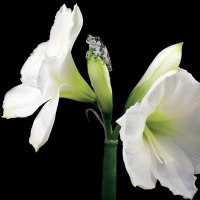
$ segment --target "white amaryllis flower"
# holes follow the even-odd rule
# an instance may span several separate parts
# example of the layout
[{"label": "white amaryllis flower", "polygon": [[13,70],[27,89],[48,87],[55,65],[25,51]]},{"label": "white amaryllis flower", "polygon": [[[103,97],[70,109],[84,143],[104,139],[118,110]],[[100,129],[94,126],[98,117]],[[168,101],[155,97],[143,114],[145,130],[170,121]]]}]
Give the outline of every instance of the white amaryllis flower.
[{"label": "white amaryllis flower", "polygon": [[77,5],[74,6],[73,12],[64,5],[63,5],[57,13],[55,19],[54,24],[52,27],[49,41],[40,44],[33,52],[27,60],[21,70],[21,78],[22,84],[15,87],[6,93],[3,104],[4,112],[3,117],[8,119],[18,117],[26,117],[30,115],[42,104],[47,101],[48,101],[43,107],[34,121],[29,141],[34,147],[36,151],[48,140],[55,118],[56,113],[59,100],[59,97],[69,98],[74,100],[96,104],[96,96],[92,90],[79,73],[75,65],[71,55],[71,49],[81,29],[83,22],[82,15]]},{"label": "white amaryllis flower", "polygon": [[159,78],[152,86],[140,103],[139,102],[129,108],[123,116],[116,121],[121,126],[120,135],[123,145],[123,155],[124,163],[133,185],[146,189],[150,189],[154,188],[156,184],[156,180],[160,181],[161,185],[167,187],[172,191],[174,195],[182,195],[183,197],[192,199],[197,190],[195,186],[195,178],[194,174],[200,174],[200,85],[186,70],[179,69],[167,73]]}]

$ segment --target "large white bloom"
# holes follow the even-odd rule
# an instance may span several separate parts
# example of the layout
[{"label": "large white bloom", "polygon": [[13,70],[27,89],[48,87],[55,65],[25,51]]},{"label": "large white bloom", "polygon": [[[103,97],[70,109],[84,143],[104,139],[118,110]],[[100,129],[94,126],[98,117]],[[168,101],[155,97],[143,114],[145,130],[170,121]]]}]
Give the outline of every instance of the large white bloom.
[{"label": "large white bloom", "polygon": [[174,195],[181,195],[191,200],[197,190],[195,186],[195,178],[194,174],[200,174],[200,84],[187,71],[180,69],[178,71],[174,70],[169,72],[157,79],[143,99],[140,104],[139,102],[129,108],[123,116],[116,121],[121,126],[120,135],[121,139],[123,142],[123,157],[125,165],[133,185],[146,189],[151,189],[155,187],[157,178],[163,186],[167,187],[172,191]]},{"label": "large white bloom", "polygon": [[22,84],[15,87],[6,93],[3,104],[4,112],[3,117],[8,119],[18,117],[26,117],[30,115],[42,104],[48,101],[43,107],[34,121],[29,142],[33,145],[36,151],[48,140],[55,118],[57,108],[60,97],[68,98],[79,101],[92,103],[95,104],[96,100],[95,94],[79,73],[75,65],[71,55],[71,49],[81,29],[83,22],[82,15],[77,5],[74,6],[73,12],[64,5],[63,5],[57,13],[55,19],[54,24],[52,27],[49,41],[40,44],[26,61],[21,70],[21,78]]}]

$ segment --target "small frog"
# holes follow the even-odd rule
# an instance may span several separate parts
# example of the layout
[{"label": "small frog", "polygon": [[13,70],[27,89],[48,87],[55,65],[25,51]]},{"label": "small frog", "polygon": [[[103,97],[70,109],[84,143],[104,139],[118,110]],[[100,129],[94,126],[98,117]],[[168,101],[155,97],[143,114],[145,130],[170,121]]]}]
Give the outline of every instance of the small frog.
[{"label": "small frog", "polygon": [[103,43],[99,36],[97,36],[93,37],[92,35],[88,35],[86,39],[86,41],[89,45],[89,50],[86,54],[86,58],[88,61],[90,57],[93,53],[95,60],[98,55],[103,61],[107,67],[108,69],[108,71],[112,71],[111,59],[110,58],[108,51],[106,47]]}]

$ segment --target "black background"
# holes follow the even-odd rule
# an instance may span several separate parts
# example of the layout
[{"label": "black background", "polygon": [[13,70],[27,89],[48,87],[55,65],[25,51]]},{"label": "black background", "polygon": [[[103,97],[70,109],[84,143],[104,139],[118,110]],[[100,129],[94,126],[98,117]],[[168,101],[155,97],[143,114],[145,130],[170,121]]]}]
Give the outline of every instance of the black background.
[{"label": "black background", "polygon": [[[83,27],[73,47],[72,54],[77,67],[84,78],[90,85],[85,57],[88,46],[85,41],[87,34],[99,35],[108,48],[112,60],[113,70],[110,74],[113,93],[114,108],[113,113],[113,127],[118,118],[128,96],[156,55],[163,49],[175,43],[184,42],[183,49],[183,56],[180,66],[189,71],[200,82],[200,76],[198,71],[199,65],[199,16],[196,5],[152,4],[143,3],[139,4],[124,2],[108,4],[109,1],[30,1],[26,3],[19,2],[2,4],[1,23],[1,102],[6,92],[20,83],[20,69],[34,48],[40,43],[48,40],[50,31],[56,13],[63,4],[72,9],[76,2],[80,8],[84,21]],[[101,191],[101,177],[103,150],[103,129],[94,116],[90,114],[90,122],[86,120],[85,109],[92,108],[90,104],[81,103],[66,99],[60,99],[55,122],[48,142],[36,153],[28,141],[32,124],[40,109],[40,108],[31,116],[23,119],[17,118],[8,120],[0,119],[1,135],[1,181],[3,185],[2,191],[7,195],[7,199],[13,197],[23,199],[34,197],[39,199],[44,197],[48,198],[55,195],[55,199],[100,199]],[[166,188],[162,187],[157,183],[156,189],[148,190],[133,187],[126,172],[122,158],[122,145],[119,139],[118,153],[117,190],[118,199],[142,199],[146,197],[158,200],[164,197],[172,199],[182,199],[182,196],[175,196]],[[200,175],[197,176],[196,186],[200,188]],[[194,200],[200,199],[200,191],[194,195]]]}]

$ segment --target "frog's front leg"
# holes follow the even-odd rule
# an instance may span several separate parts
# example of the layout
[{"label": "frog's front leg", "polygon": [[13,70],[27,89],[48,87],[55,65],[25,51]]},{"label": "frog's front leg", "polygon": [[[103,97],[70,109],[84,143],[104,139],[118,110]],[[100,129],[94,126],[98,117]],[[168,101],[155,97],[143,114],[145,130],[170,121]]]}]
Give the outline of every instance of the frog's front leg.
[{"label": "frog's front leg", "polygon": [[94,57],[95,61],[99,55],[100,58],[100,54],[101,55],[99,51],[97,50],[98,51],[93,51]]}]

